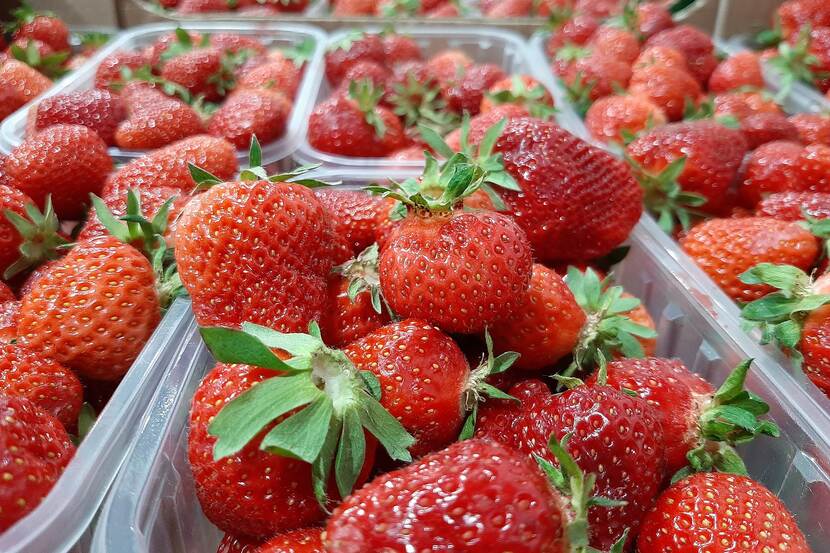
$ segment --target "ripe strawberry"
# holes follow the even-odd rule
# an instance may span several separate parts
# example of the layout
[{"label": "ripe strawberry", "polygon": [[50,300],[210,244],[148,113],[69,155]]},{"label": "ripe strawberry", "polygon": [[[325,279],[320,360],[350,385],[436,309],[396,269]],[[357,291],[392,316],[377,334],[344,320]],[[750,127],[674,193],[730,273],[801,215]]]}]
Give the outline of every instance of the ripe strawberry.
[{"label": "ripe strawberry", "polygon": [[391,76],[391,72],[386,66],[373,61],[364,60],[366,61],[360,61],[354,64],[346,71],[343,81],[340,82],[339,90],[347,93],[351,82],[354,81],[368,80],[377,88],[385,91],[387,88],[387,82]]},{"label": "ripe strawberry", "polygon": [[520,106],[526,109],[531,116],[541,119],[551,119],[555,113],[554,101],[549,91],[536,79],[528,75],[516,75],[494,82],[481,100],[481,112],[487,112],[492,110],[497,106],[509,104]]},{"label": "ripe strawberry", "polygon": [[765,85],[758,54],[749,51],[736,54],[727,58],[716,67],[708,82],[708,89],[710,93],[719,93],[726,92],[744,87],[763,89]]},{"label": "ripe strawberry", "polygon": [[569,97],[581,114],[585,113],[591,102],[605,96],[611,95],[615,90],[627,88],[632,76],[630,65],[617,59],[603,54],[598,51],[589,56],[579,58],[566,69],[563,78]]},{"label": "ripe strawberry", "polygon": [[[627,154],[634,163],[638,178],[646,191],[646,204],[657,212],[667,229],[671,227],[670,220],[673,216],[679,217],[684,227],[688,225],[687,218],[683,214],[684,204],[700,208],[708,213],[719,214],[729,209],[729,191],[736,177],[747,149],[746,141],[741,132],[707,120],[676,123],[653,129],[627,146]],[[689,193],[696,195],[696,199],[685,197]]]},{"label": "ripe strawberry", "polygon": [[720,116],[731,115],[740,120],[757,113],[775,113],[779,114],[783,113],[780,107],[775,100],[765,93],[761,92],[743,91],[745,92],[731,92],[715,95],[713,101],[715,108],[715,115]]},{"label": "ripe strawberry", "polygon": [[67,429],[75,428],[83,400],[83,391],[81,383],[72,371],[62,365],[43,356],[38,351],[29,349],[17,343],[0,344],[0,394],[25,398],[40,409],[54,417]]},{"label": "ripe strawberry", "polygon": [[475,62],[464,52],[460,50],[445,50],[433,56],[426,62],[427,72],[431,75],[441,84],[453,81],[470,69],[471,69]]},{"label": "ripe strawberry", "polygon": [[90,192],[99,193],[113,165],[105,143],[95,132],[86,127],[75,125],[55,125],[25,140],[8,155],[4,167],[9,184],[24,192],[42,208],[45,204],[46,198],[50,193],[57,215],[62,218],[80,218],[84,212],[83,206]]},{"label": "ripe strawberry", "polygon": [[61,124],[83,125],[92,129],[109,145],[113,145],[117,126],[126,117],[126,110],[121,98],[105,90],[92,89],[65,94],[60,94],[43,99],[38,105],[31,121],[33,133],[42,130],[52,125]]},{"label": "ripe strawberry", "polygon": [[15,523],[37,507],[49,492],[74,454],[75,448],[65,430],[58,420],[23,398],[0,395],[0,464],[4,472],[4,484],[0,489],[0,532],[4,532]]},{"label": "ripe strawberry", "polygon": [[534,4],[532,0],[500,0],[484,13],[486,16],[492,18],[501,18],[526,17],[530,16],[533,9]]},{"label": "ripe strawberry", "polygon": [[301,79],[301,71],[293,61],[287,58],[276,58],[268,61],[247,71],[238,79],[238,88],[262,88],[282,92],[289,98],[294,98],[299,87]]},{"label": "ripe strawberry", "polygon": [[678,69],[688,72],[688,68],[684,54],[677,49],[666,46],[648,46],[643,48],[640,54],[632,66],[633,71],[641,71],[656,65],[661,65]]},{"label": "ripe strawberry", "polygon": [[198,48],[172,57],[166,61],[161,71],[161,77],[166,80],[180,85],[187,89],[193,96],[202,96],[208,101],[217,101],[226,95],[232,85],[231,81],[232,77],[224,61],[222,49],[214,48]]},{"label": "ripe strawberry", "polygon": [[805,24],[811,24],[817,26],[830,26],[830,7],[822,0],[790,0],[782,3],[777,9],[774,18],[780,22],[782,35],[787,38],[796,33],[803,28]]},{"label": "ripe strawberry", "polygon": [[325,74],[328,81],[333,87],[338,86],[351,66],[361,61],[372,61],[383,64],[385,60],[383,41],[379,35],[355,33],[347,35],[340,43],[332,45],[325,55]]},{"label": "ripe strawberry", "polygon": [[680,240],[680,246],[733,300],[746,302],[757,299],[771,291],[770,286],[742,283],[739,279],[740,275],[760,262],[790,264],[807,271],[814,264],[819,252],[816,238],[808,231],[796,224],[765,217],[749,217],[736,219],[713,219],[702,223],[695,227]]},{"label": "ripe strawberry", "polygon": [[[562,553],[569,550],[565,530],[567,515],[564,509],[565,499],[552,489],[533,462],[498,444],[481,440],[467,440],[424,458],[412,465],[379,477],[344,501],[334,512],[326,525],[325,550],[341,553],[355,553],[371,551],[422,551],[441,546],[449,551],[494,551]],[[470,524],[469,520],[487,520],[488,524]],[[418,504],[415,510],[404,506]],[[454,490],[451,494],[443,493],[448,489]]]},{"label": "ripe strawberry", "polygon": [[[18,328],[20,340],[27,347],[40,351],[88,378],[103,380],[117,380],[128,370],[160,320],[160,310],[153,269],[145,257],[136,250],[112,237],[101,237],[79,244],[38,280],[31,292],[23,297]],[[107,276],[114,273],[118,275],[116,281]]]},{"label": "ripe strawberry", "polygon": [[637,29],[639,33],[643,38],[647,39],[664,30],[669,29],[675,26],[672,14],[662,2],[652,1],[640,3],[637,7]]},{"label": "ripe strawberry", "polygon": [[605,25],[599,28],[592,36],[587,46],[592,49],[631,65],[636,60],[640,53],[640,43],[636,36],[630,31],[617,27]]},{"label": "ripe strawberry", "polygon": [[101,61],[96,71],[95,82],[95,87],[101,89],[108,89],[115,83],[123,82],[122,69],[137,70],[145,66],[150,62],[148,58],[143,52],[138,52],[116,51],[105,58]]},{"label": "ripe strawberry", "polygon": [[395,114],[388,109],[377,105],[384,91],[374,88],[370,82],[364,81],[350,83],[348,95],[336,95],[317,105],[309,118],[308,129],[308,141],[316,149],[335,154],[356,157],[382,157],[404,146],[406,141],[401,122]]},{"label": "ripe strawberry", "polygon": [[[4,272],[21,257],[20,247],[23,239],[19,230],[6,214],[7,210],[12,211],[24,219],[27,215],[25,207],[34,202],[24,193],[17,189],[6,185],[0,185],[0,211],[4,214],[0,220],[0,271]],[[46,235],[38,235],[40,240],[46,240]],[[3,297],[0,301],[7,301]]]},{"label": "ripe strawberry", "polygon": [[332,15],[336,17],[344,17],[366,15],[374,15],[379,0],[334,0],[332,4]]},{"label": "ripe strawberry", "polygon": [[636,536],[641,519],[654,502],[665,474],[664,437],[660,419],[644,399],[628,396],[607,386],[579,386],[556,396],[540,380],[527,380],[510,388],[509,394],[520,401],[487,402],[481,409],[476,437],[493,440],[509,446],[531,457],[535,455],[551,463],[557,462],[546,446],[550,437],[561,439],[570,434],[565,447],[582,470],[596,474],[596,494],[613,500],[628,501],[626,505],[611,509],[593,507],[588,510],[590,545],[600,550],[608,550],[628,529]]},{"label": "ripe strawberry", "polygon": [[17,338],[17,327],[19,315],[20,302],[16,300],[7,300],[0,303],[0,341],[3,343],[9,343]]},{"label": "ripe strawberry", "polygon": [[[515,104],[501,104],[494,107],[488,111],[473,117],[469,120],[468,145],[477,145],[481,143],[486,133],[492,128],[503,120],[509,120],[515,118],[520,118],[529,117],[529,114],[525,108]],[[445,138],[445,142],[455,153],[464,150],[461,141],[461,126],[448,134]]]},{"label": "ripe strawberry", "polygon": [[130,162],[114,173],[107,183],[104,192],[108,193],[113,190],[119,190],[125,193],[128,188],[154,187],[159,186],[178,188],[189,195],[195,188],[196,184],[188,168],[189,163],[195,165],[220,179],[229,179],[237,173],[238,163],[234,147],[224,139],[203,135],[198,135],[180,141],[147,154]]},{"label": "ripe strawberry", "polygon": [[793,553],[809,553],[811,550],[792,515],[778,498],[760,484],[745,476],[721,473],[699,473],[679,481],[661,495],[653,510],[644,520],[637,544],[639,553],[679,553],[689,551],[689,547],[715,551],[728,551],[727,547],[742,547],[747,551],[787,551]]},{"label": "ripe strawberry", "polygon": [[279,534],[262,543],[226,534],[219,546],[217,553],[324,553],[322,539],[322,529],[315,527],[292,530],[288,532]]},{"label": "ripe strawberry", "polygon": [[12,40],[29,39],[38,40],[48,44],[51,49],[56,52],[70,51],[69,38],[69,27],[57,17],[49,13],[38,13],[28,6],[23,6],[13,12],[15,19],[12,29]]},{"label": "ripe strawberry", "polygon": [[830,146],[826,146],[821,144],[811,144],[804,148],[797,162],[796,169],[796,175],[803,189],[818,192],[830,192]]},{"label": "ripe strawberry", "polygon": [[8,59],[4,61],[0,60],[0,88],[13,92],[13,96],[6,98],[7,106],[2,110],[11,113],[44,92],[52,86],[52,82],[49,78],[22,62],[12,59]]},{"label": "ripe strawberry", "polygon": [[768,194],[780,192],[797,191],[805,189],[797,174],[797,166],[804,147],[795,142],[781,141],[775,141],[764,144],[751,153],[743,170],[743,181],[740,185],[739,191],[742,202],[746,207],[754,207]]},{"label": "ripe strawberry", "polygon": [[181,0],[177,8],[177,12],[181,14],[200,14],[218,12],[230,12],[232,4],[230,0]]},{"label": "ripe strawberry", "polygon": [[122,92],[128,116],[126,120],[120,123],[115,134],[115,142],[120,148],[140,150],[161,148],[182,139],[204,132],[204,126],[200,117],[194,109],[180,100],[167,95],[142,83],[130,83]]},{"label": "ripe strawberry", "polygon": [[701,85],[705,85],[718,64],[717,59],[714,54],[714,46],[710,37],[703,32],[689,25],[680,25],[660,32],[648,39],[646,46],[667,46],[679,50],[686,58],[688,69]]},{"label": "ripe strawberry", "polygon": [[386,64],[390,67],[394,68],[401,63],[411,61],[420,61],[422,58],[422,52],[420,47],[416,41],[410,37],[404,35],[393,33],[382,35],[382,43]]},{"label": "ripe strawberry", "polygon": [[209,134],[224,138],[241,150],[250,144],[252,137],[256,136],[262,143],[266,144],[281,138],[285,131],[292,108],[292,102],[280,92],[276,91],[249,89],[241,89],[230,94],[212,117],[208,126]]},{"label": "ripe strawberry", "polygon": [[800,141],[805,144],[822,144],[830,146],[830,117],[820,114],[800,113],[794,115],[789,118],[798,130]]},{"label": "ripe strawberry", "polygon": [[592,136],[597,139],[604,142],[617,142],[622,144],[644,131],[667,124],[667,119],[664,111],[648,98],[642,96],[628,95],[616,95],[602,98],[593,103],[587,112],[585,118],[585,124]]},{"label": "ripe strawberry", "polygon": [[756,216],[772,217],[784,221],[799,221],[805,219],[805,215],[817,219],[830,219],[830,193],[808,192],[782,192],[769,195],[758,203],[755,210]]},{"label": "ripe strawberry", "polygon": [[746,139],[751,150],[759,147],[764,144],[775,141],[799,141],[798,129],[789,121],[785,115],[776,113],[758,113],[746,117],[740,121],[740,128]]},{"label": "ripe strawberry", "polygon": [[683,118],[687,104],[696,104],[701,94],[701,88],[692,75],[686,71],[662,64],[658,64],[644,69],[635,71],[632,76],[628,90],[630,94],[645,97],[663,110],[667,118],[671,121],[677,121]]},{"label": "ripe strawberry", "polygon": [[500,194],[517,223],[527,234],[536,257],[542,261],[567,261],[592,259],[606,255],[626,238],[642,213],[642,192],[625,164],[603,151],[593,147],[554,124],[527,118],[519,118],[508,122],[494,149],[503,155],[505,170],[516,179],[522,191],[504,190]]},{"label": "ripe strawberry", "polygon": [[209,45],[225,52],[236,54],[244,51],[250,55],[267,55],[267,48],[255,37],[240,34],[224,32],[219,32],[209,36]]},{"label": "ripe strawberry", "polygon": [[334,187],[315,189],[316,198],[328,210],[328,218],[332,221],[336,233],[346,237],[353,254],[357,255],[375,242],[375,235],[376,219],[383,206],[389,207],[390,202],[368,194],[362,191],[345,189]]},{"label": "ripe strawberry", "polygon": [[[157,72],[160,70],[166,60],[175,54],[177,50],[186,50],[194,45],[203,45],[208,43],[209,39],[194,31],[178,30],[161,35],[152,45],[144,49],[143,54],[146,60],[145,63],[149,63],[152,69]],[[184,49],[179,47],[184,45]]]},{"label": "ripe strawberry", "polygon": [[584,46],[598,29],[600,23],[598,19],[592,16],[581,13],[576,13],[558,29],[553,32],[546,45],[546,51],[550,57],[555,56],[558,50],[567,45]]},{"label": "ripe strawberry", "polygon": [[444,80],[441,87],[441,94],[446,101],[449,109],[461,113],[468,112],[471,116],[479,113],[486,92],[496,84],[506,78],[506,74],[499,66],[492,64],[476,64],[466,69],[456,78]]}]

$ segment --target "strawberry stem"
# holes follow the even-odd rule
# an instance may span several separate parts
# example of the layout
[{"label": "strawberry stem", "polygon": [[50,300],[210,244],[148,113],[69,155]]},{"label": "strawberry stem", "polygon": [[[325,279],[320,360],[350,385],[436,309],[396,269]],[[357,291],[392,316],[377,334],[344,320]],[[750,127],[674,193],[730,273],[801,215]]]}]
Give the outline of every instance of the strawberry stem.
[{"label": "strawberry stem", "polygon": [[36,267],[45,262],[58,258],[60,250],[66,248],[70,243],[59,234],[60,223],[52,205],[51,196],[47,196],[43,213],[33,204],[27,204],[24,209],[28,218],[10,210],[5,210],[5,216],[20,234],[22,241],[19,247],[20,258],[4,270],[3,276],[4,280],[8,280],[25,271]]}]

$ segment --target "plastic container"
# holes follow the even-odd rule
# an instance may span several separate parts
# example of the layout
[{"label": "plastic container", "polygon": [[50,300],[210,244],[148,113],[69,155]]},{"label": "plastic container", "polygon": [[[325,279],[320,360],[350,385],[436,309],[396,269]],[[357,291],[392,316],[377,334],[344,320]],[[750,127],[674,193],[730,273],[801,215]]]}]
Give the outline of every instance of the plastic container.
[{"label": "plastic container", "polygon": [[[750,356],[757,360],[748,381],[749,388],[766,399],[771,404],[771,414],[783,431],[779,440],[762,438],[742,450],[751,474],[780,496],[795,514],[816,552],[826,552],[830,537],[830,419],[820,404],[828,400],[819,394],[806,390],[790,375],[779,370],[777,360],[772,358],[741,330],[734,312],[724,310],[720,302],[710,300],[722,294],[692,266],[690,271],[676,245],[645,216],[629,238],[631,251],[616,271],[618,283],[642,299],[656,323],[659,334],[657,355],[679,357],[692,369],[718,385],[739,361]],[[187,458],[187,427],[190,402],[201,378],[212,366],[212,359],[195,330],[190,333],[185,345],[166,373],[134,447],[100,513],[92,544],[92,553],[204,553],[214,551],[223,534],[204,517],[197,500]],[[342,180],[345,185],[362,185],[374,179],[330,172],[329,180]]]},{"label": "plastic container", "polygon": [[189,301],[179,300],[173,304],[136,361],[121,382],[63,474],[49,494],[37,508],[0,536],[0,550],[4,553],[87,553],[92,536],[91,523],[132,444],[138,436],[139,425],[162,377],[168,370],[185,338],[194,330]]},{"label": "plastic container", "polygon": [[[97,67],[102,59],[117,50],[139,50],[151,44],[159,37],[173,31],[178,27],[202,33],[230,32],[256,37],[269,47],[283,47],[296,45],[307,39],[315,40],[315,50],[311,59],[306,64],[302,81],[294,100],[294,105],[284,136],[278,140],[263,145],[263,164],[269,167],[289,158],[297,144],[300,134],[303,130],[312,106],[308,101],[321,79],[322,46],[326,35],[316,28],[304,25],[269,23],[218,22],[214,23],[201,22],[180,24],[168,23],[148,25],[136,27],[118,37],[94,57],[94,61],[68,77],[44,94],[41,98],[54,95],[93,88]],[[6,119],[0,128],[0,139],[12,148],[20,144],[25,137],[28,105]],[[125,150],[118,148],[110,148],[110,154],[116,162],[127,162],[146,153],[142,150]],[[247,164],[248,153],[246,149],[238,151],[237,156],[241,164]],[[36,99],[31,103],[36,104],[40,99]]]},{"label": "plastic container", "polygon": [[[424,25],[415,26],[395,25],[395,30],[412,38],[418,42],[426,58],[448,48],[464,50],[476,63],[492,63],[500,66],[507,74],[518,73],[532,74],[533,64],[527,50],[525,42],[520,36],[512,32],[491,28],[466,27],[456,28],[444,26]],[[359,169],[400,171],[401,170],[420,170],[425,163],[420,160],[398,161],[385,158],[366,158],[335,155],[317,150],[310,145],[307,138],[308,118],[306,117],[300,139],[299,146],[293,156],[296,161],[301,164],[321,163],[326,169]],[[311,93],[313,107],[330,97],[332,88],[325,78],[318,80],[319,86]],[[341,30],[328,36],[327,47],[340,41],[353,30]],[[377,26],[369,26],[364,29],[370,33],[377,33],[384,29]]]}]

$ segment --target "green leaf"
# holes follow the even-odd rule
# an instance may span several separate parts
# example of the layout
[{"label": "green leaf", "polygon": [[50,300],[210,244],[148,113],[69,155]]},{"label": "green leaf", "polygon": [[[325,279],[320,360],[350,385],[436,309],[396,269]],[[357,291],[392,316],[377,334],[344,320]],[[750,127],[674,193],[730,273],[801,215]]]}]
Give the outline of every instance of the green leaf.
[{"label": "green leaf", "polygon": [[780,292],[775,292],[745,305],[741,312],[742,317],[751,321],[776,321],[789,316],[795,309],[799,302],[799,300],[788,297]]},{"label": "green leaf", "polygon": [[322,450],[333,413],[332,399],[321,393],[309,406],[290,417],[272,429],[262,440],[260,449],[267,450],[280,455],[296,458],[311,463],[316,459]]},{"label": "green leaf", "polygon": [[344,498],[351,494],[365,462],[365,438],[360,416],[355,409],[346,409],[343,414],[343,423],[341,437],[335,462],[335,478],[340,496]]},{"label": "green leaf", "polygon": [[774,326],[773,331],[774,339],[781,347],[788,348],[795,348],[798,344],[801,338],[801,326],[795,321],[789,320],[780,323]]},{"label": "green leaf", "polygon": [[743,391],[747,375],[753,359],[746,359],[740,363],[729,375],[717,391],[714,398],[718,403],[723,403],[735,398],[739,393]]},{"label": "green leaf", "polygon": [[369,397],[365,403],[360,415],[363,426],[378,439],[392,459],[406,462],[410,462],[412,458],[408,450],[415,442],[414,438],[406,431],[397,419],[390,414],[373,398]]},{"label": "green leaf", "polygon": [[290,373],[297,371],[280,359],[259,339],[242,331],[219,327],[202,327],[200,332],[204,341],[217,361],[234,364],[235,363],[252,365],[258,367]]},{"label": "green leaf", "polygon": [[382,397],[382,392],[380,383],[376,375],[370,371],[365,370],[357,372],[363,381],[365,387],[370,394],[375,400],[380,401]]},{"label": "green leaf", "polygon": [[191,176],[199,189],[209,188],[210,187],[217,184],[221,184],[223,181],[209,172],[191,163],[188,163],[188,168]]},{"label": "green leaf", "polygon": [[342,427],[340,420],[336,418],[332,418],[327,432],[325,438],[323,446],[318,457],[312,464],[312,484],[316,499],[324,510],[328,502],[326,492],[328,485],[331,469],[336,453]]},{"label": "green leaf", "polygon": [[477,419],[478,403],[475,403],[467,418],[466,418],[458,439],[460,441],[468,440],[474,437],[475,433]]},{"label": "green leaf", "polygon": [[293,356],[306,356],[324,347],[322,340],[309,334],[297,333],[282,333],[254,323],[247,322],[242,324],[242,329],[244,333],[256,338],[259,342],[272,349],[279,349],[287,352]]},{"label": "green leaf", "polygon": [[731,447],[726,446],[722,447],[714,459],[714,467],[720,472],[748,476],[748,471],[742,459]]},{"label": "green leaf", "polygon": [[805,272],[798,268],[790,265],[767,263],[760,263],[739,276],[741,281],[747,284],[767,284],[780,290],[791,291],[799,284],[809,282],[809,277]]},{"label": "green leaf", "polygon": [[485,382],[480,384],[482,392],[491,398],[495,399],[508,400],[519,402],[520,401],[516,398]]},{"label": "green leaf", "polygon": [[253,168],[262,166],[262,151],[261,146],[256,136],[257,135],[252,135],[251,140],[249,152],[249,167]]}]

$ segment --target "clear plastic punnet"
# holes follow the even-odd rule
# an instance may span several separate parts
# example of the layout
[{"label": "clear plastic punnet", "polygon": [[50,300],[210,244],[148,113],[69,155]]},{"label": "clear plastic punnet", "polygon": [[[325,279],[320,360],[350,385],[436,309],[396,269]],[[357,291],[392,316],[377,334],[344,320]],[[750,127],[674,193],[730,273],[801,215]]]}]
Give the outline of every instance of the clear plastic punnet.
[{"label": "clear plastic punnet", "polygon": [[[317,28],[305,25],[267,22],[257,23],[231,22],[206,22],[174,24],[169,22],[135,27],[117,37],[98,53],[92,60],[79,70],[67,77],[40,97],[6,119],[0,127],[0,140],[7,149],[14,148],[25,139],[27,117],[30,106],[36,105],[40,98],[93,88],[98,65],[107,55],[120,50],[140,50],[152,44],[157,38],[174,30],[178,27],[202,33],[230,32],[255,37],[271,48],[295,46],[309,39],[314,41],[315,47],[312,57],[306,64],[301,84],[294,99],[293,109],[284,136],[276,141],[262,145],[263,164],[269,168],[289,158],[296,147],[313,105],[310,100],[322,76],[321,65],[325,34]],[[126,162],[146,154],[145,150],[128,150],[110,147],[110,154],[116,162]],[[245,149],[237,152],[240,163],[247,162],[249,152]]]},{"label": "clear plastic punnet", "polygon": [[147,344],[112,396],[61,477],[49,494],[39,506],[0,536],[0,550],[4,553],[87,553],[92,536],[92,522],[132,444],[139,437],[142,420],[161,379],[166,374],[179,353],[180,347],[192,332],[194,327],[189,301],[179,300],[172,305]]},{"label": "clear plastic punnet", "polygon": [[[524,39],[515,33],[496,28],[456,27],[429,25],[410,26],[406,25],[394,25],[395,31],[413,38],[420,46],[425,56],[433,55],[445,49],[459,49],[465,52],[477,63],[490,63],[498,65],[508,74],[532,74],[535,70]],[[292,157],[300,164],[319,164],[328,169],[358,169],[403,171],[408,170],[420,170],[425,163],[421,160],[404,161],[381,158],[351,157],[332,154],[318,150],[309,144],[307,135],[308,121],[306,117],[297,150]],[[333,89],[324,77],[318,80],[319,85],[311,93],[312,108],[328,98]],[[343,40],[352,30],[343,30],[330,34],[327,47]],[[383,27],[371,25],[361,29],[372,34],[382,31]]]},{"label": "clear plastic punnet", "polygon": [[[713,295],[713,285],[690,271],[676,245],[649,218],[644,216],[629,238],[630,252],[615,272],[617,281],[633,294],[641,298],[656,323],[659,334],[657,355],[681,358],[691,369],[718,385],[738,362],[749,357],[756,359],[748,381],[748,388],[768,401],[773,419],[781,426],[782,435],[779,439],[761,438],[741,450],[752,476],[764,483],[792,509],[815,552],[827,551],[830,535],[830,417],[820,404],[824,397],[801,386],[793,376],[779,369],[778,362],[741,331],[734,312],[726,311]],[[212,358],[193,328],[165,374],[133,448],[100,513],[91,547],[91,553],[202,553],[214,551],[223,534],[206,519],[199,506],[187,459],[187,430],[190,402],[201,378],[212,368]],[[376,179],[332,172],[318,178],[342,181],[345,186],[361,186]]]}]

